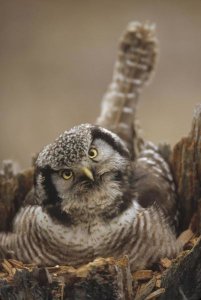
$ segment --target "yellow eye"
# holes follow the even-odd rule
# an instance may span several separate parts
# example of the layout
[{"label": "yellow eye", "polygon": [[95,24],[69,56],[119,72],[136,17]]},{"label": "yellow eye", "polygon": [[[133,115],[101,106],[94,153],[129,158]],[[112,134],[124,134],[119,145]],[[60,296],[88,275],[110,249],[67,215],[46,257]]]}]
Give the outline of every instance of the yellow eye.
[{"label": "yellow eye", "polygon": [[68,180],[73,176],[73,172],[70,170],[64,170],[60,171],[60,174],[63,179]]},{"label": "yellow eye", "polygon": [[96,156],[97,158],[98,152],[95,148],[90,148],[89,152],[88,153],[89,157],[92,159],[94,159]]}]

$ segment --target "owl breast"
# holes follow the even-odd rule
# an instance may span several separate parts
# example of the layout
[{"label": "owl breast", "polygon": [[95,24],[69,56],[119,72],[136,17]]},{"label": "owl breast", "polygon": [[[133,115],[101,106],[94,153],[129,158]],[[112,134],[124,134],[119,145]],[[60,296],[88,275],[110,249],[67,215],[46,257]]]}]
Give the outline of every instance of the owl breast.
[{"label": "owl breast", "polygon": [[[11,240],[8,234],[3,241],[9,249],[16,249],[15,257],[26,262],[33,262],[42,265],[46,265],[65,264],[74,266],[78,266],[84,263],[87,263],[99,256],[104,257],[112,256],[119,257],[125,254],[129,256],[132,270],[149,265],[160,257],[173,255],[176,250],[175,245],[175,240],[169,228],[163,220],[162,215],[154,210],[150,209],[145,210],[134,200],[129,208],[118,218],[114,218],[109,222],[97,219],[90,222],[77,225],[73,225],[68,228],[64,225],[55,223],[49,215],[39,206],[32,206],[27,207],[20,212],[16,220],[16,228]],[[156,235],[161,236],[166,235],[165,239],[156,238]]]}]

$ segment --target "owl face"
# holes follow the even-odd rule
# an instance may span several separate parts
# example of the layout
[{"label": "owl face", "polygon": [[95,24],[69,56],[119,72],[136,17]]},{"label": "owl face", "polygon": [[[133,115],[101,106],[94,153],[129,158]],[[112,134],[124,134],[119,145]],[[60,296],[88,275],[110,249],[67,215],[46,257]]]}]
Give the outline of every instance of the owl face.
[{"label": "owl face", "polygon": [[84,124],[63,133],[54,143],[47,146],[41,151],[36,162],[36,175],[35,186],[36,194],[40,202],[47,206],[52,206],[59,207],[60,211],[72,215],[84,215],[87,219],[89,216],[89,211],[94,215],[99,214],[103,211],[120,197],[123,174],[129,163],[129,154],[126,147],[119,137],[107,130],[100,127],[88,124]]}]

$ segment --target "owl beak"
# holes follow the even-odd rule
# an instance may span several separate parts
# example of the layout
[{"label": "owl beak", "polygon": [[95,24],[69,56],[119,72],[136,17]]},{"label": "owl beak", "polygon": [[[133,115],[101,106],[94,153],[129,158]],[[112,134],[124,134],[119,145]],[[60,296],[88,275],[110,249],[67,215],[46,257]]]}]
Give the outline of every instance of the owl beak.
[{"label": "owl beak", "polygon": [[84,174],[86,176],[93,181],[94,181],[94,177],[91,170],[90,169],[86,167],[82,167],[81,170]]}]

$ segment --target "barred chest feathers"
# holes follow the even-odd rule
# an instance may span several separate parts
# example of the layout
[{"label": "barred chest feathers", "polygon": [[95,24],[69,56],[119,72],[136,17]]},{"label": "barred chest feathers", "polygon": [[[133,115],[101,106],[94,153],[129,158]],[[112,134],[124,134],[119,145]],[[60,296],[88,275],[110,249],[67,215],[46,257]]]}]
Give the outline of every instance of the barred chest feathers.
[{"label": "barred chest feathers", "polygon": [[142,268],[151,264],[161,257],[170,256],[175,255],[178,250],[175,246],[177,242],[170,229],[164,220],[162,215],[153,208],[144,209],[134,200],[131,206],[120,216],[111,220],[109,223],[95,218],[92,222],[73,225],[69,227],[55,222],[48,213],[44,212],[41,206],[31,206],[27,207],[20,212],[16,220],[15,238],[12,240],[12,244],[7,240],[10,249],[14,248],[16,257],[21,260],[28,262],[34,262],[40,265],[69,264],[75,266],[91,261],[96,257],[102,256],[106,257],[111,255],[118,257],[125,254],[129,256],[132,269]]}]

